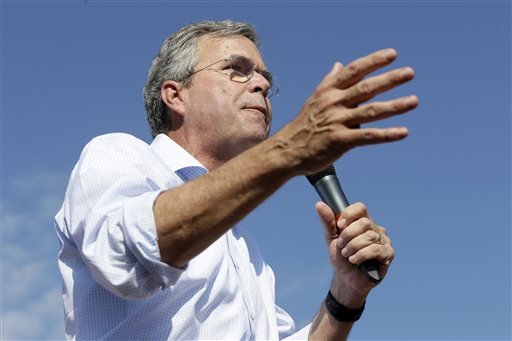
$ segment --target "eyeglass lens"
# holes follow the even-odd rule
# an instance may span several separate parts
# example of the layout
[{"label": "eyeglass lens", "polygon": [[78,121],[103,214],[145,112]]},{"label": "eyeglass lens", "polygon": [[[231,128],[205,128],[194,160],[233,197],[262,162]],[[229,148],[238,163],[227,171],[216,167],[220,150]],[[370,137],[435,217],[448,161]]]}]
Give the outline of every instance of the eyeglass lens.
[{"label": "eyeglass lens", "polygon": [[[230,67],[235,73],[232,78],[235,81],[245,81],[253,77],[254,69],[254,65],[252,61],[242,56],[237,55],[233,55],[230,59]],[[257,72],[262,75],[270,84],[272,89],[272,75],[267,71],[262,70]]]}]

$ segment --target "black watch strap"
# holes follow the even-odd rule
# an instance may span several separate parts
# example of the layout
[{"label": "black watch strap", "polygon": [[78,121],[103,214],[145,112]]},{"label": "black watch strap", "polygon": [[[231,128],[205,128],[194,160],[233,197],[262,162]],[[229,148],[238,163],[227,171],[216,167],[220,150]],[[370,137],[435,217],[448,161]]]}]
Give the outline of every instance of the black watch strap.
[{"label": "black watch strap", "polygon": [[359,320],[365,308],[365,302],[361,308],[354,310],[355,309],[350,309],[339,303],[338,303],[329,290],[327,295],[325,299],[325,303],[326,307],[329,312],[336,320],[344,322],[351,322]]}]

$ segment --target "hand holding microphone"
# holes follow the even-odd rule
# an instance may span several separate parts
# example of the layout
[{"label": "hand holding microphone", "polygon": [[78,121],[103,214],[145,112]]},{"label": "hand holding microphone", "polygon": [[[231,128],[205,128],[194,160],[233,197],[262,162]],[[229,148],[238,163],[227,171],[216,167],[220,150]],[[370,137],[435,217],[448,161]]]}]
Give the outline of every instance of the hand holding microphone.
[{"label": "hand holding microphone", "polygon": [[[320,197],[334,212],[336,221],[337,221],[340,216],[342,211],[349,205],[349,203],[342,189],[336,174],[335,167],[332,165],[317,173],[306,176],[308,180],[314,187]],[[359,265],[359,269],[366,275],[368,280],[374,283],[378,283],[383,279],[379,271],[379,263],[375,258],[364,262]]]},{"label": "hand holding microphone", "polygon": [[[348,151],[356,147],[398,141],[407,137],[408,129],[404,127],[379,128],[375,127],[361,127],[361,125],[382,120],[405,113],[417,107],[419,99],[413,95],[379,102],[365,103],[378,95],[406,83],[414,78],[414,70],[409,67],[402,67],[374,76],[369,76],[374,72],[392,63],[398,57],[394,49],[385,49],[360,58],[345,66],[337,62],[304,104],[298,116],[275,135],[280,150],[285,150],[287,163],[298,166],[298,174],[309,174],[323,168],[338,159]],[[331,208],[337,218],[349,204],[335,175],[334,167],[330,166],[325,170],[308,177],[323,201]],[[369,229],[374,230],[379,237],[371,243],[384,241],[384,247],[379,254],[372,253],[377,258],[362,262],[359,268],[363,271],[370,282],[377,283],[381,281],[394,255],[389,239],[371,222]]]}]

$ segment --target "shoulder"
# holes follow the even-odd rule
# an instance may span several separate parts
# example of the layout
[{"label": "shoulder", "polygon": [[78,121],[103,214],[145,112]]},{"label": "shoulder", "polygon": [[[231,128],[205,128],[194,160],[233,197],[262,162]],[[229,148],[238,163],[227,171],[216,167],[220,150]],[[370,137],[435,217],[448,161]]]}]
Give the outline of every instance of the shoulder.
[{"label": "shoulder", "polygon": [[123,154],[142,153],[149,153],[150,151],[149,145],[144,141],[132,135],[124,133],[111,133],[109,134],[101,135],[94,138],[88,143],[87,143],[82,152],[81,158],[90,153],[100,152],[112,154],[111,156],[117,154],[121,157]]},{"label": "shoulder", "polygon": [[85,146],[84,150],[95,148],[109,148],[123,146],[133,148],[147,148],[149,145],[142,140],[132,135],[124,133],[108,133],[110,134],[101,135],[94,138]]},{"label": "shoulder", "polygon": [[124,133],[112,133],[101,135],[94,138],[85,146],[81,154],[77,165],[79,170],[86,171],[92,168],[103,168],[114,169],[121,171],[128,163],[132,166],[145,163],[152,163],[155,157],[148,143],[132,135]]}]

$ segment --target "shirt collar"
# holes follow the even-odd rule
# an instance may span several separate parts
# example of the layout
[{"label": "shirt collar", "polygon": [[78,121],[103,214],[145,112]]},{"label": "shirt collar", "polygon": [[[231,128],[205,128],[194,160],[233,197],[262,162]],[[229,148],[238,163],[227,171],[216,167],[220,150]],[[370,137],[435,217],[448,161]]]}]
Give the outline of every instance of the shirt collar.
[{"label": "shirt collar", "polygon": [[168,136],[164,133],[157,135],[151,144],[151,147],[155,152],[163,161],[163,162],[175,172],[182,168],[194,166],[198,166],[207,169],[203,165],[182,147]]}]

